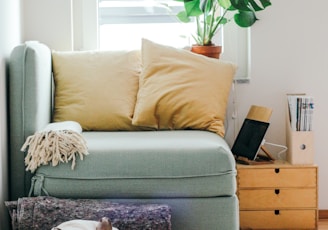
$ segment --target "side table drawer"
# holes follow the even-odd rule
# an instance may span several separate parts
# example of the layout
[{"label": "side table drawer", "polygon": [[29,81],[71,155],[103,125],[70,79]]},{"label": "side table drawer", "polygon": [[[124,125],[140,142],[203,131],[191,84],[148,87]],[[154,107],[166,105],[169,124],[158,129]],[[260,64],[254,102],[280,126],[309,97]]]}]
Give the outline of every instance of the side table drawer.
[{"label": "side table drawer", "polygon": [[301,168],[262,168],[254,169],[256,168],[248,169],[244,168],[242,169],[238,169],[237,177],[238,187],[239,189],[244,188],[272,188],[279,187],[277,188],[290,187],[316,187],[317,181],[317,169],[314,167],[305,167]]},{"label": "side table drawer", "polygon": [[239,204],[241,210],[259,210],[276,209],[291,208],[295,209],[304,208],[316,208],[317,204],[317,192],[315,188],[311,188],[299,189],[293,188],[295,189],[266,189],[250,190],[246,189],[238,191]]},{"label": "side table drawer", "polygon": [[316,222],[317,214],[316,210],[276,210],[274,211],[240,211],[240,225],[241,229],[285,229],[316,229]]}]

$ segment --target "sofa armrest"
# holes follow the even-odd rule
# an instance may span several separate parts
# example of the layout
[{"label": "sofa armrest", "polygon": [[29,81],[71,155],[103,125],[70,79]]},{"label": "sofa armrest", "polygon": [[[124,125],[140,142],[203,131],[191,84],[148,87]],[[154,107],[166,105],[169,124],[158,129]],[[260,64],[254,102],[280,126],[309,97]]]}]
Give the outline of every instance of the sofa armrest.
[{"label": "sofa armrest", "polygon": [[10,177],[10,189],[11,199],[16,199],[28,193],[30,181],[30,176],[25,172],[24,159],[24,155],[20,150],[27,136],[31,135],[36,131],[41,129],[51,121],[52,99],[52,72],[51,51],[47,46],[38,42],[25,42],[27,43],[15,47],[11,54],[9,64],[9,141]]}]

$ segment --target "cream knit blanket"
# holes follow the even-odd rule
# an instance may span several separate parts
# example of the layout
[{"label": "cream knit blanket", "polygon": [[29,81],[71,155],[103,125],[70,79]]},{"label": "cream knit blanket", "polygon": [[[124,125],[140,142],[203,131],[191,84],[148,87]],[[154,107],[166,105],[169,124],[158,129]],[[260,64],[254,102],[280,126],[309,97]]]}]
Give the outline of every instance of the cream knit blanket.
[{"label": "cream knit blanket", "polygon": [[79,123],[72,121],[66,121],[64,122],[57,122],[48,124],[43,130],[37,132],[33,135],[29,136],[20,150],[25,152],[27,149],[27,154],[25,160],[26,171],[30,170],[33,173],[39,166],[43,165],[47,165],[50,163],[54,166],[58,165],[60,162],[65,163],[72,161],[71,169],[74,169],[76,162],[76,156],[78,155],[82,161],[84,155],[88,155],[88,151],[87,147],[86,142],[82,136],[82,129]]}]

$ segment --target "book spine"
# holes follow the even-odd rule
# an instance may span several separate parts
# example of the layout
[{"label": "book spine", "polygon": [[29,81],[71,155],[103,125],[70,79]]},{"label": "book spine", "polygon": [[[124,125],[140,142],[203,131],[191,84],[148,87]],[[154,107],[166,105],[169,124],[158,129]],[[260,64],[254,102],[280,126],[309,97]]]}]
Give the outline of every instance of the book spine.
[{"label": "book spine", "polygon": [[309,96],[299,95],[288,95],[288,101],[290,122],[291,130],[294,131],[312,131],[312,125],[314,106],[314,102],[313,97]]}]

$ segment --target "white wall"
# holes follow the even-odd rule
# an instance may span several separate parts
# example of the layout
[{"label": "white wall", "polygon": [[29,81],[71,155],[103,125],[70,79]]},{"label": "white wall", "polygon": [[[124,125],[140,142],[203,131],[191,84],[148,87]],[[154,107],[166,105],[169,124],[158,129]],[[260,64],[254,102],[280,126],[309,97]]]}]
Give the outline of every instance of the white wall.
[{"label": "white wall", "polygon": [[[238,114],[238,123],[241,124],[249,109],[252,104],[265,106],[273,108],[273,113],[270,126],[265,140],[269,142],[285,145],[285,113],[286,93],[304,92],[315,97],[316,107],[314,116],[315,144],[315,161],[319,166],[319,209],[328,209],[328,184],[324,182],[328,176],[326,145],[325,137],[328,126],[326,119],[328,112],[327,99],[328,93],[326,83],[328,83],[328,62],[326,41],[328,41],[328,32],[327,21],[325,17],[328,6],[328,0],[317,0],[310,4],[305,0],[290,0],[286,1],[272,0],[272,6],[258,15],[260,19],[252,28],[251,69],[251,80],[249,84],[242,84],[236,85],[236,99]],[[25,0],[25,12],[24,21],[25,29],[23,35],[24,40],[34,39],[45,43],[58,50],[71,49],[71,37],[69,36],[71,27],[70,3],[66,0]],[[229,125],[228,135],[233,136],[233,127]],[[230,124],[234,124],[229,116]],[[229,139],[230,144],[234,141]]]},{"label": "white wall", "polygon": [[270,126],[266,140],[275,143],[285,143],[285,111],[286,101],[285,97],[286,93],[295,93],[304,92],[315,97],[314,129],[315,135],[315,162],[319,167],[319,209],[328,209],[328,185],[326,182],[328,175],[328,169],[327,165],[328,161],[327,146],[326,133],[328,129],[327,117],[328,111],[328,89],[326,84],[328,83],[328,49],[327,45],[328,37],[328,28],[325,24],[327,21],[324,9],[328,7],[328,1],[322,0],[315,1],[315,4],[310,4],[305,0],[290,0],[286,1],[272,0],[272,7],[260,15],[261,20],[252,28],[252,60],[251,75],[252,79],[250,85],[238,85],[238,108],[240,112],[239,120],[246,115],[250,104],[259,104],[274,108]]},{"label": "white wall", "polygon": [[20,0],[11,0],[9,1],[0,1],[0,229],[9,229],[9,221],[8,214],[7,210],[4,205],[4,201],[8,200],[8,171],[7,140],[6,97],[6,87],[7,65],[7,61],[11,51],[20,41]]},{"label": "white wall", "polygon": [[41,41],[53,49],[60,50],[72,50],[72,44],[73,38],[72,31],[71,0],[26,0],[22,1],[24,10],[23,15],[23,32],[22,36],[24,41],[31,40],[36,40]]}]

